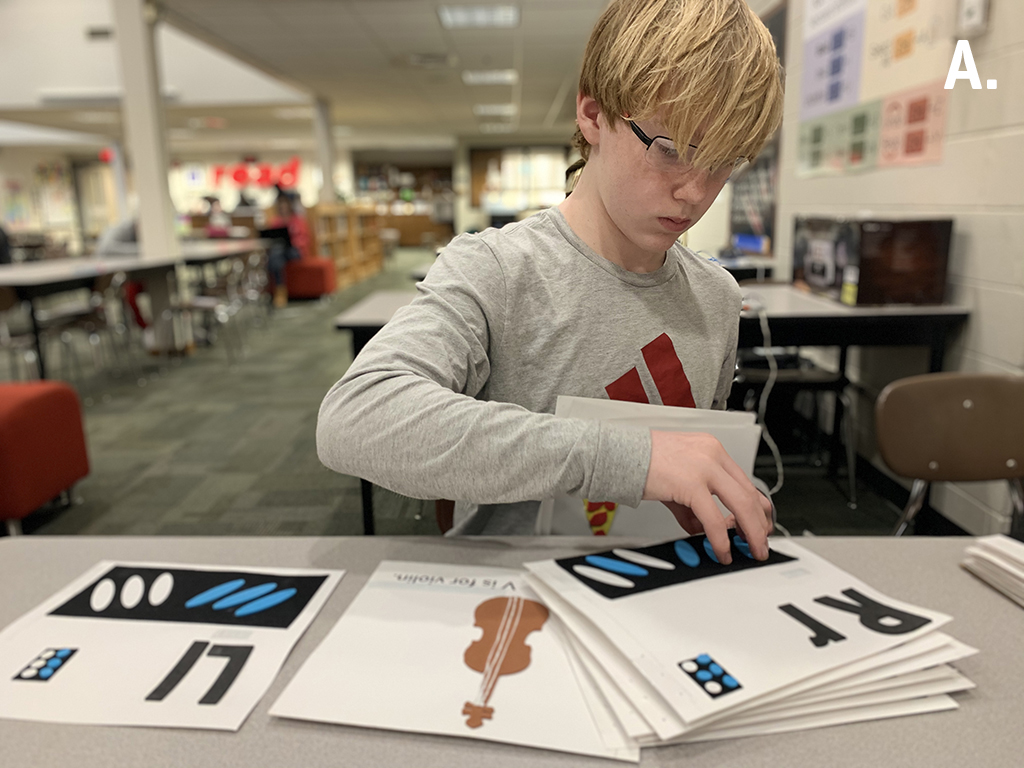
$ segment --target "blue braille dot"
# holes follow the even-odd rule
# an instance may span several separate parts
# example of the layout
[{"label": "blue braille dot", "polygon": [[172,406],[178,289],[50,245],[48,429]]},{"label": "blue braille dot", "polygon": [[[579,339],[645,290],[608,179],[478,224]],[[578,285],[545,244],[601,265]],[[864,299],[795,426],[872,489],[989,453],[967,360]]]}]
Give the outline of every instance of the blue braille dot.
[{"label": "blue braille dot", "polygon": [[731,675],[727,675],[722,678],[721,683],[728,688],[734,688],[738,687],[738,682]]},{"label": "blue braille dot", "polygon": [[709,671],[705,670],[699,670],[695,675],[698,680],[702,682],[706,682],[711,680],[713,676]]},{"label": "blue braille dot", "polygon": [[719,676],[723,673],[723,669],[716,663],[712,663],[709,667],[709,671],[715,676]]},{"label": "blue braille dot", "polygon": [[58,668],[63,663],[61,659],[57,658],[51,658],[47,663],[48,666],[54,669]]},{"label": "blue braille dot", "polygon": [[54,670],[48,667],[45,667],[39,671],[39,677],[44,679],[48,679],[53,674]]},{"label": "blue braille dot", "polygon": [[696,567],[700,564],[700,556],[691,544],[683,540],[677,540],[674,545],[674,549],[677,557],[683,564],[691,568]]},{"label": "blue braille dot", "polygon": [[56,656],[63,659],[69,656],[71,652],[69,649],[62,649],[56,652]]},{"label": "blue braille dot", "polygon": [[704,665],[711,663],[711,657],[707,654],[701,654],[695,659],[699,664]]},{"label": "blue braille dot", "polygon": [[705,539],[703,546],[705,551],[708,556],[714,563],[719,564],[720,562],[717,557],[714,551],[709,539]]},{"label": "blue braille dot", "polygon": [[585,558],[586,562],[591,565],[602,569],[608,571],[628,576],[644,577],[650,574],[646,569],[634,564],[599,555],[590,555]]}]

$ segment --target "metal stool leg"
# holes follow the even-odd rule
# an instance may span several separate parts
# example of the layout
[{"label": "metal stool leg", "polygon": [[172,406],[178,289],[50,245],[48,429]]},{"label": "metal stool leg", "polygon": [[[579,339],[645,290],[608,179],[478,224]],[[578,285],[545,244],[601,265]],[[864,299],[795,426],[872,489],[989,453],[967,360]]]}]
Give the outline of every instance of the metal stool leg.
[{"label": "metal stool leg", "polygon": [[906,506],[893,532],[893,536],[901,536],[905,531],[915,516],[921,509],[925,500],[929,484],[927,480],[916,479],[913,484],[910,497]]}]

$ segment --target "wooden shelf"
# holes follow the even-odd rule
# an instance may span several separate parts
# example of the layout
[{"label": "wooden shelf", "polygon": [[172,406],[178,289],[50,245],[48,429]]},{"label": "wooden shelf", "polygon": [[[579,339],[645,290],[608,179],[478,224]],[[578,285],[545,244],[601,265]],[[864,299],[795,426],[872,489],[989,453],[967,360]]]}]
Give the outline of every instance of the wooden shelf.
[{"label": "wooden shelf", "polygon": [[314,238],[314,254],[329,258],[335,263],[339,288],[346,287],[375,274],[381,270],[383,263],[383,251],[378,234],[379,226],[375,207],[340,204],[322,204],[308,209],[309,226]]}]

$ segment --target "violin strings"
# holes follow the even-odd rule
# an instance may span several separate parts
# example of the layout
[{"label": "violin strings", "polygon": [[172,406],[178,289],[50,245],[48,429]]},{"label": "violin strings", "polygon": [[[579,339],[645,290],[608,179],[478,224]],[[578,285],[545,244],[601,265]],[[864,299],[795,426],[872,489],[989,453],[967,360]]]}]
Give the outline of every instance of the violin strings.
[{"label": "violin strings", "polygon": [[[523,598],[513,597],[508,599],[499,627],[496,639],[488,655],[485,665],[484,674],[479,695],[481,705],[486,705],[492,693],[500,674],[500,670],[511,644],[511,640],[520,621],[524,606]],[[510,618],[510,612],[515,616]]]}]

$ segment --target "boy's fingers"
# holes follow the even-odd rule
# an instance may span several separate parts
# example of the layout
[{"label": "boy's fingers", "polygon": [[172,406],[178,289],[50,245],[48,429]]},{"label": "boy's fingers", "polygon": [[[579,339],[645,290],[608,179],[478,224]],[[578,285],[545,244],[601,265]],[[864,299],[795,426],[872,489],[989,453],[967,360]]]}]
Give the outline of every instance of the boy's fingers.
[{"label": "boy's fingers", "polygon": [[702,521],[705,534],[712,547],[719,562],[724,565],[730,564],[732,560],[729,534],[725,520],[713,498],[708,492],[696,495],[691,504],[691,508],[697,517]]},{"label": "boy's fingers", "polygon": [[690,535],[696,535],[704,532],[703,525],[699,519],[688,506],[674,502],[667,502],[662,502],[672,513],[682,528]]},{"label": "boy's fingers", "polygon": [[729,476],[723,475],[712,489],[735,518],[737,528],[741,530],[750,546],[752,555],[759,560],[767,559],[768,555],[767,537],[768,533],[768,523],[760,505],[754,497]]}]

